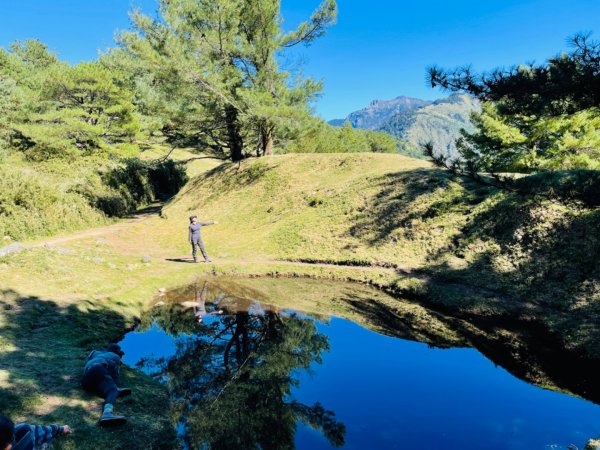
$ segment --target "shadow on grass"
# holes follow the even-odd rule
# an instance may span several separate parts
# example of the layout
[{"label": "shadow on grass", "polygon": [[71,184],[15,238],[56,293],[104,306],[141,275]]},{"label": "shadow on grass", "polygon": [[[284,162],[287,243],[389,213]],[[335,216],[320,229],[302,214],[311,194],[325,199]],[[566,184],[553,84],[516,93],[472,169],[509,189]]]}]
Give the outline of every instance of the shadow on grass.
[{"label": "shadow on grass", "polygon": [[[443,252],[433,257],[431,269],[445,280],[493,289],[513,299],[512,309],[528,303],[536,306],[535,319],[563,337],[565,345],[594,357],[600,357],[600,330],[597,323],[600,318],[600,305],[598,301],[600,289],[600,209],[575,210],[541,204],[514,196],[504,196],[502,199],[477,212],[463,229],[461,238],[453,250],[454,255],[466,257],[464,267],[458,268],[449,266]],[[533,314],[522,307],[519,315],[525,316]]]},{"label": "shadow on grass", "polygon": [[99,429],[96,423],[100,413],[101,400],[86,394],[80,388],[83,365],[89,351],[104,345],[109,341],[117,341],[127,326],[125,318],[114,311],[85,300],[64,308],[51,301],[29,296],[21,296],[12,290],[0,291],[0,303],[3,319],[0,329],[0,366],[3,372],[0,384],[0,411],[18,421],[69,424],[75,431],[72,436],[58,440],[55,448],[102,449],[130,448],[173,449],[173,428],[166,417],[167,398],[163,388],[137,371],[123,370],[122,384],[130,384],[135,391],[131,398],[117,405],[118,411],[130,417],[129,423],[122,428],[108,431]]},{"label": "shadow on grass", "polygon": [[165,260],[170,262],[185,263],[190,263],[194,264],[196,262],[191,258],[166,258]]},{"label": "shadow on grass", "polygon": [[[207,188],[209,193],[208,197],[221,196],[229,192],[240,190],[248,187],[264,178],[270,172],[278,166],[270,165],[260,160],[254,161],[243,168],[239,163],[224,163],[195,178],[187,183],[183,189],[180,196],[184,197],[192,195],[202,189]],[[200,201],[195,205],[191,206],[191,209],[195,209],[200,205]]]},{"label": "shadow on grass", "polygon": [[154,205],[151,205],[135,211],[135,213],[129,215],[128,218],[142,217],[156,215],[154,214],[159,214],[162,208],[162,204],[158,204]]},{"label": "shadow on grass", "polygon": [[598,325],[600,312],[600,209],[578,209],[499,192],[450,175],[445,171],[423,169],[386,175],[375,180],[379,193],[370,200],[349,233],[376,246],[395,239],[410,241],[413,237],[413,223],[417,222],[421,241],[431,227],[449,227],[454,236],[438,238],[432,234],[429,242],[432,253],[428,256],[429,270],[436,278],[424,279],[425,300],[450,313],[464,312],[463,317],[492,316],[511,316],[543,325],[549,334],[560,340],[563,347],[593,358],[600,358],[600,332]]},{"label": "shadow on grass", "polygon": [[[420,297],[431,307],[464,322],[449,323],[465,340],[518,377],[542,386],[552,386],[600,403],[600,389],[592,380],[600,365],[600,209],[571,209],[558,205],[538,202],[515,195],[501,194],[482,205],[490,193],[458,180],[465,189],[460,196],[447,195],[425,199],[435,188],[450,189],[450,176],[429,171],[414,171],[381,178],[380,185],[384,187],[354,231],[373,229],[377,233],[370,235],[372,245],[389,239],[394,229],[403,226],[409,228],[411,220],[433,217],[441,212],[461,212],[469,218],[450,247],[440,247],[437,253],[431,255],[428,271],[436,276],[423,279],[424,289]],[[347,299],[349,305],[383,327],[398,329],[397,318],[386,313],[385,309]],[[416,340],[431,340],[430,330],[413,329],[414,323],[400,327],[404,333],[414,333]],[[448,256],[458,257],[464,263],[458,264]],[[447,345],[441,340],[436,346]]]},{"label": "shadow on grass", "polygon": [[[374,185],[380,191],[369,202],[355,224],[349,231],[350,236],[366,239],[371,245],[376,245],[394,238],[392,233],[401,227],[409,230],[414,219],[424,220],[441,215],[450,211],[466,213],[475,205],[484,200],[490,189],[477,186],[470,182],[454,177],[442,170],[418,169],[390,174],[380,177],[374,181]],[[452,192],[448,190],[451,182],[468,189]],[[436,190],[446,191],[443,195],[431,196]]]}]

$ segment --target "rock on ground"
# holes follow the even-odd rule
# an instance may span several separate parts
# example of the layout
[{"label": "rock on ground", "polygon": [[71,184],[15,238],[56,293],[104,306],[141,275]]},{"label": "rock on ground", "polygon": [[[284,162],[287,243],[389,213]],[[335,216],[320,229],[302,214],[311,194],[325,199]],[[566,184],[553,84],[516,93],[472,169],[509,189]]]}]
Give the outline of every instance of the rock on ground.
[{"label": "rock on ground", "polygon": [[6,256],[6,255],[18,253],[27,250],[31,248],[26,246],[20,243],[16,242],[7,246],[0,248],[0,257]]}]

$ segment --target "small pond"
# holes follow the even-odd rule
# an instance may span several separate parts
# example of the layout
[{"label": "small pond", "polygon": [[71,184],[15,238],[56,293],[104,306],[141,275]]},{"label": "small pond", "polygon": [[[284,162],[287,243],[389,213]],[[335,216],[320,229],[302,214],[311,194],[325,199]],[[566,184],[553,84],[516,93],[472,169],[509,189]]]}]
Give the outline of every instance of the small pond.
[{"label": "small pond", "polygon": [[[213,278],[165,294],[143,315],[139,329],[127,334],[121,343],[127,364],[137,367],[167,384],[172,396],[171,415],[178,424],[184,448],[247,449],[328,449],[338,447],[349,449],[583,449],[587,440],[600,435],[600,408],[593,381],[569,375],[579,367],[560,349],[551,350],[536,337],[509,327],[498,333],[497,324],[489,330],[429,311],[416,304],[396,300],[362,286],[306,280],[249,279],[243,280]],[[553,368],[559,364],[570,364],[570,371]]]}]

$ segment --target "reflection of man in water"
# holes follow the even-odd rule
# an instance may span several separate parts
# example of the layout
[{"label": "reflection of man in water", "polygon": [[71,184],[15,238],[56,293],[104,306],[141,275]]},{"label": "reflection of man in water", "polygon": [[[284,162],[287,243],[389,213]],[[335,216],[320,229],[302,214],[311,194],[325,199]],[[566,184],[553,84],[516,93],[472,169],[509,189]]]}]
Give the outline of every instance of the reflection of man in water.
[{"label": "reflection of man in water", "polygon": [[206,303],[208,291],[208,281],[205,281],[203,287],[201,291],[199,289],[199,283],[195,283],[195,305],[193,308],[193,312],[197,322],[202,323],[204,317],[210,314],[222,314],[224,310],[215,310],[211,313],[208,313],[206,309]]}]

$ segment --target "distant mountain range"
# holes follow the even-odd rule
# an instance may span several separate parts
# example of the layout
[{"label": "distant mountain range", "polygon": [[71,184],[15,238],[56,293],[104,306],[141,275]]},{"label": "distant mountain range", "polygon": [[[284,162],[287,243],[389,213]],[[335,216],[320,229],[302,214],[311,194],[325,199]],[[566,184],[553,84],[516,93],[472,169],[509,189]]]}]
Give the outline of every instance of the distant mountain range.
[{"label": "distant mountain range", "polygon": [[460,130],[473,131],[474,128],[470,121],[470,114],[480,111],[479,101],[465,94],[453,94],[447,97],[432,102],[404,96],[398,97],[392,100],[376,100],[372,102],[365,108],[348,115],[346,119],[338,119],[328,122],[334,126],[343,126],[347,121],[355,128],[384,131],[409,143],[418,152],[422,144],[431,141],[438,152],[451,156],[456,156],[455,140],[460,136]]}]

